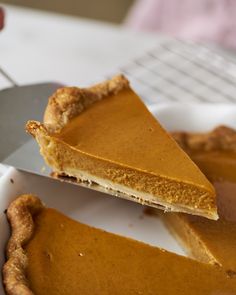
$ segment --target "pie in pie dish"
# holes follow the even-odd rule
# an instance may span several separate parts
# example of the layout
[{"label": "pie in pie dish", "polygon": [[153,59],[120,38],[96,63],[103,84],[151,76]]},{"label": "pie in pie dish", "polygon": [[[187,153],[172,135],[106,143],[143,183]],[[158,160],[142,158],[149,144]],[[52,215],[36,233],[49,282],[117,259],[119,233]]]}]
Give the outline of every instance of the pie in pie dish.
[{"label": "pie in pie dish", "polygon": [[236,276],[236,131],[227,127],[221,126],[209,133],[201,134],[194,134],[181,132],[172,134],[179,143],[188,153],[214,185],[216,189],[219,215],[219,220],[213,222],[200,217],[183,214],[163,214],[163,219],[171,231],[176,236],[180,243],[189,255],[203,262],[215,264],[219,265],[224,268],[227,273],[232,276]]},{"label": "pie in pie dish", "polygon": [[10,223],[12,232],[7,247],[7,260],[3,268],[3,279],[6,293],[12,295],[37,295],[106,294],[148,294],[152,295],[181,294],[189,294],[190,290],[192,295],[207,294],[235,294],[236,288],[236,280],[227,276],[223,269],[209,264],[204,264],[146,244],[97,229],[73,220],[60,213],[54,209],[46,208],[37,196],[23,195],[11,203],[7,211],[7,216]]},{"label": "pie in pie dish", "polygon": [[79,183],[83,181],[96,188],[147,205],[161,208],[165,210],[185,212],[206,217],[212,219],[218,219],[215,197],[215,191],[212,185],[184,152],[161,126],[130,87],[128,80],[121,75],[89,88],[61,88],[50,98],[45,112],[44,123],[33,121],[28,122],[26,128],[36,139],[40,147],[41,153],[48,164],[53,170],[53,175],[60,177],[72,177]]}]

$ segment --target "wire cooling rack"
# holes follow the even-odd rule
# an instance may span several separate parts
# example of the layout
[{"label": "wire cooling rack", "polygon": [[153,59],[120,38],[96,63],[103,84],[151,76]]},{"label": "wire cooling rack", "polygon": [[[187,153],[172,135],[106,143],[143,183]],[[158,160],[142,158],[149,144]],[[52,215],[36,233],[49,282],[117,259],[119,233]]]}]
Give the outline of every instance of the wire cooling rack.
[{"label": "wire cooling rack", "polygon": [[232,103],[236,102],[236,63],[233,57],[216,47],[212,47],[200,44],[172,39],[173,40],[161,43],[153,49],[139,57],[132,60],[118,69],[129,78],[135,89],[143,99],[146,104],[150,105],[159,102],[196,102],[219,103]]}]

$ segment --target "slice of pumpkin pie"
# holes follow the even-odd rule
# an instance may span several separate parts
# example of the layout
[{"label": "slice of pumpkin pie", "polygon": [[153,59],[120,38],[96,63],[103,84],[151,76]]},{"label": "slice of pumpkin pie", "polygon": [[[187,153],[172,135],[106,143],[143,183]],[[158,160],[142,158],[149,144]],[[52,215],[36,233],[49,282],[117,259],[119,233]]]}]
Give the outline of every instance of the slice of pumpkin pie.
[{"label": "slice of pumpkin pie", "polygon": [[145,204],[167,210],[184,212],[204,216],[211,219],[218,219],[215,198],[215,190],[211,184],[197,167],[158,122],[131,88],[127,79],[123,76],[117,76],[112,79],[89,88],[73,88],[68,87],[60,89],[50,98],[45,113],[44,122],[29,121],[26,127],[27,131],[35,137],[40,147],[41,154],[57,176],[67,176],[72,177],[78,181],[86,181],[92,184],[97,184],[96,188],[103,188],[109,193],[117,195]]}]

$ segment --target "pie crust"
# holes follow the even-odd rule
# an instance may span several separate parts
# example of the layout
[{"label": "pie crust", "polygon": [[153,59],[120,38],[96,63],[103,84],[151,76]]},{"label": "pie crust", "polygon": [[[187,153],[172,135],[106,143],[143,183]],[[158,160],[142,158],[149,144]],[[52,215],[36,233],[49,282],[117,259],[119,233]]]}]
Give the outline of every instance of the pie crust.
[{"label": "pie crust", "polygon": [[28,261],[27,255],[24,250],[24,246],[31,238],[34,232],[34,227],[33,216],[39,213],[44,207],[44,206],[40,199],[33,195],[23,195],[10,204],[10,205],[7,211],[7,217],[11,225],[12,232],[11,236],[7,245],[6,251],[7,261],[3,268],[3,282],[6,288],[7,294],[14,295],[33,295],[32,291],[29,288],[27,280],[25,273]]},{"label": "pie crust", "polygon": [[172,132],[171,134],[181,147],[186,151],[191,150],[191,152],[198,151],[203,151],[207,152],[212,151],[229,151],[236,152],[236,131],[229,127],[223,125],[218,127],[207,133],[200,133],[178,132]]},{"label": "pie crust", "polygon": [[[88,88],[69,87],[61,88],[56,91],[54,95],[49,98],[48,106],[47,106],[44,117],[44,123],[47,129],[51,132],[57,132],[61,130],[68,122],[78,115],[95,102],[100,100],[110,95],[114,95],[124,89],[129,88],[129,81],[122,75],[117,75],[111,79]],[[31,124],[29,122],[29,129],[31,128]]]}]

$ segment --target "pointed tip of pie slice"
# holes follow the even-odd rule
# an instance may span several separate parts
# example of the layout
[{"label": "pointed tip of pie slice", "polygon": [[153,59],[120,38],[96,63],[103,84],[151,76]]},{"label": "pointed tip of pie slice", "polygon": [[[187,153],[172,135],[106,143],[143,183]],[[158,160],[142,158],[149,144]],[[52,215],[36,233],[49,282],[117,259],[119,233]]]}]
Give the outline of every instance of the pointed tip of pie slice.
[{"label": "pointed tip of pie slice", "polygon": [[194,188],[199,191],[199,195],[195,193],[194,196],[190,194],[189,199],[192,200],[191,207],[178,210],[172,210],[187,213],[193,215],[198,215],[209,219],[216,220],[219,218],[217,210],[216,192],[215,188],[205,175],[185,151],[185,150],[180,147],[175,140],[171,136],[171,140],[175,142],[176,146],[176,150],[175,157],[182,157],[183,167],[181,162],[180,164],[178,173],[180,178],[185,183],[187,183]]},{"label": "pointed tip of pie slice", "polygon": [[[198,166],[194,163],[186,152],[179,147],[185,155],[188,160],[189,166],[187,170],[191,176],[186,179],[186,182],[188,182],[194,186],[202,192],[199,196],[195,195],[195,204],[190,208],[185,209],[181,210],[174,210],[177,211],[187,213],[192,215],[196,215],[204,217],[209,219],[216,220],[219,218],[217,210],[216,191],[212,184],[203,173]],[[198,206],[199,203],[202,206]]]},{"label": "pointed tip of pie slice", "polygon": [[[198,213],[193,210],[190,214],[193,215],[195,215],[207,218],[208,219],[214,220],[218,220],[219,218],[218,212],[217,210],[217,206],[216,206],[210,210],[203,212]],[[188,213],[190,212],[185,212]],[[215,197],[214,198],[215,200]]]}]

